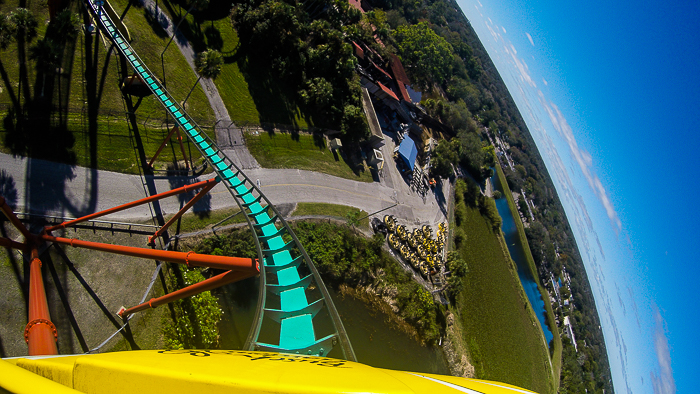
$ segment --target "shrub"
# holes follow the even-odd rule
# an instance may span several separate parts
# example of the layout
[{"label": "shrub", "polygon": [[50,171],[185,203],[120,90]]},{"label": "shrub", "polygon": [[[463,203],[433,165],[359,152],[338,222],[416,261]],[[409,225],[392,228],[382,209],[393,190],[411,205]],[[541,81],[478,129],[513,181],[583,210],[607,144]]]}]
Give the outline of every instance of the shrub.
[{"label": "shrub", "polygon": [[455,210],[455,217],[456,225],[459,226],[463,223],[466,217],[466,207],[465,203],[462,201],[456,205]]},{"label": "shrub", "polygon": [[456,227],[454,234],[455,245],[459,248],[466,239],[466,234],[462,228],[461,227]]},{"label": "shrub", "polygon": [[498,230],[502,224],[502,219],[499,214],[494,199],[490,198],[481,198],[479,206],[482,215],[484,215],[490,222],[494,230]]},{"label": "shrub", "polygon": [[[173,319],[168,318],[163,327],[163,332],[166,349],[182,349],[201,348],[206,349],[217,348],[219,344],[219,335],[218,324],[221,319],[222,313],[217,299],[207,291],[194,296],[172,303]],[[174,285],[176,290],[205,280],[199,268],[191,269],[183,268],[177,265],[172,268],[167,280]]]}]

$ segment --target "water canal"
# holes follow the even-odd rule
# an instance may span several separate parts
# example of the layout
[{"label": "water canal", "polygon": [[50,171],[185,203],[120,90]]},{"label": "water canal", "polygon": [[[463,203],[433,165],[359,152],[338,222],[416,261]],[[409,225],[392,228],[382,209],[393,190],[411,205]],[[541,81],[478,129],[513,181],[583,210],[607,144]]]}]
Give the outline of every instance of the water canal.
[{"label": "water canal", "polygon": [[[348,296],[342,296],[329,287],[329,291],[337,309],[359,362],[376,367],[446,375],[450,374],[448,364],[440,347],[426,347],[417,342],[413,337],[394,326],[387,315],[368,307],[364,302]],[[257,304],[258,280],[253,279],[229,285],[216,293],[221,307],[224,313],[220,326],[220,345],[222,349],[241,349],[244,343],[253,320]]]},{"label": "water canal", "polygon": [[490,179],[494,186],[494,190],[499,190],[505,196],[495,201],[499,213],[502,219],[502,229],[509,252],[516,265],[519,278],[530,303],[536,314],[548,345],[554,336],[545,321],[546,311],[544,302],[536,281],[528,265],[525,255],[525,246],[518,235],[517,227],[501,185],[497,176],[495,175]]}]

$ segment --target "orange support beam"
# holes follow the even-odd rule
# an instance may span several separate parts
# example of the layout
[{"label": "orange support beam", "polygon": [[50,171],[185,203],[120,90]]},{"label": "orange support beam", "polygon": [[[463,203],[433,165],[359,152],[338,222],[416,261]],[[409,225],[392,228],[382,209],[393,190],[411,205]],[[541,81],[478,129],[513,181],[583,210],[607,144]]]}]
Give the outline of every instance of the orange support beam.
[{"label": "orange support beam", "polygon": [[0,195],[0,208],[8,219],[13,225],[16,228],[23,234],[26,240],[32,240],[35,238],[21,222],[14,213],[12,209],[6,202],[5,198]]},{"label": "orange support beam", "polygon": [[152,308],[207,291],[254,276],[256,273],[228,271],[203,281],[154,299],[128,309],[122,309],[117,313],[123,318],[140,311],[147,309]]},{"label": "orange support beam", "polygon": [[58,354],[56,343],[57,339],[57,332],[56,328],[50,319],[48,305],[41,270],[42,263],[38,257],[38,253],[36,249],[32,249],[31,255],[32,259],[30,266],[29,305],[29,314],[28,318],[29,322],[25,328],[24,333],[25,340],[28,344],[29,352],[29,356],[42,355],[54,355]]},{"label": "orange support beam", "polygon": [[185,252],[167,251],[92,242],[68,238],[55,237],[44,234],[39,237],[45,241],[58,243],[77,247],[142,258],[159,260],[182,264],[186,264],[189,267],[197,266],[246,272],[250,272],[254,274],[260,274],[258,259],[221,256],[198,254],[191,251]]},{"label": "orange support beam", "polygon": [[155,239],[161,235],[176,221],[188,210],[200,199],[209,192],[212,188],[216,186],[216,183],[212,183],[207,185],[201,190],[182,208],[166,223],[152,236],[148,238],[148,244],[152,246],[155,242]]},{"label": "orange support beam", "polygon": [[26,245],[25,243],[21,243],[5,238],[0,238],[0,247],[4,247],[16,249],[23,250],[25,249]]},{"label": "orange support beam", "polygon": [[152,168],[152,166],[156,159],[158,157],[162,150],[167,144],[167,143],[175,132],[179,130],[179,126],[174,126],[164,140],[161,145],[158,149],[156,153],[148,164],[148,166]]},{"label": "orange support beam", "polygon": [[179,127],[176,127],[177,131],[176,130],[177,135],[177,139],[179,143],[184,160],[185,160],[186,168],[188,170],[190,169],[189,160],[185,152],[183,141],[183,139],[179,131]]},{"label": "orange support beam", "polygon": [[199,182],[174,189],[135,201],[102,211],[69,221],[67,221],[57,225],[45,228],[44,232],[49,233],[55,230],[63,228],[89,220],[104,216],[141,205],[168,197],[205,187],[219,182],[219,178],[218,177]]}]

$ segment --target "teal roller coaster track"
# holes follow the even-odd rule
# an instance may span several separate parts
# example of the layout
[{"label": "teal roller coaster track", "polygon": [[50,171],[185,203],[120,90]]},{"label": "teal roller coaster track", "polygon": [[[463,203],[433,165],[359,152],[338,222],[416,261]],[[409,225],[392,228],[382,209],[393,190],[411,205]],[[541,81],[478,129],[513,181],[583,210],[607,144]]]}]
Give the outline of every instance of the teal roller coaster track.
[{"label": "teal roller coaster track", "polygon": [[352,347],[330,296],[316,268],[292,230],[274,206],[254,183],[224,154],[177,102],[138,56],[130,44],[117,28],[108,14],[100,9],[100,1],[86,0],[87,6],[91,10],[101,29],[148,87],[153,94],[210,164],[246,217],[249,228],[254,234],[255,245],[262,265],[260,277],[261,281],[257,312],[244,347],[248,350],[265,350],[289,353],[325,356],[335,348],[342,352],[341,358],[356,361]]}]

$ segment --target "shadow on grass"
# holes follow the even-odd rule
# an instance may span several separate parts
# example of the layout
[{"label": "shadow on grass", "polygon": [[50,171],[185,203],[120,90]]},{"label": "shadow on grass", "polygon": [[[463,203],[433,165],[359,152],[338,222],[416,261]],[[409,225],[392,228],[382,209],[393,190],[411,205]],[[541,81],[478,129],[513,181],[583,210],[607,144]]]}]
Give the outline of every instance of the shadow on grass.
[{"label": "shadow on grass", "polygon": [[[168,179],[171,190],[191,184],[196,183],[196,180],[192,178],[179,176],[182,172],[177,168],[175,163],[168,171]],[[192,206],[191,211],[193,213],[200,219],[208,218],[211,213],[211,196],[209,192],[203,196]],[[188,202],[197,195],[200,189],[199,190],[182,193],[177,196],[181,208]]]},{"label": "shadow on grass", "polygon": [[[122,322],[115,318],[115,314],[107,308],[94,290],[76,268],[72,261],[68,257],[65,253],[62,248],[55,244],[54,245],[55,249],[65,263],[67,267],[83,287],[108,320],[112,323],[115,328],[118,329],[122,326]],[[125,338],[133,350],[140,350],[140,347],[135,342],[130,330],[129,325],[123,330],[121,332],[122,336]]]},{"label": "shadow on grass", "polygon": [[220,32],[216,27],[212,26],[207,26],[204,31],[204,36],[205,36],[208,47],[220,51],[223,49],[224,45],[223,39]]},{"label": "shadow on grass", "polygon": [[166,30],[170,24],[169,20],[164,13],[160,12],[155,13],[148,9],[144,9],[143,12],[146,20],[149,25],[152,29],[153,33],[160,38],[165,38],[169,36]]},{"label": "shadow on grass", "polygon": [[314,133],[313,136],[314,144],[320,149],[324,149],[327,147],[325,138],[323,134],[321,133]]},{"label": "shadow on grass", "polygon": [[362,161],[361,157],[358,156],[358,152],[360,152],[360,148],[352,146],[344,146],[340,148],[340,155],[345,163],[351,170],[356,176],[361,176],[365,171],[365,167]]},{"label": "shadow on grass", "polygon": [[[42,259],[42,263],[47,265],[56,291],[59,297],[65,313],[54,317],[53,321],[59,331],[68,333],[71,329],[78,341],[83,352],[87,352],[90,350],[75,317],[68,299],[69,295],[61,283],[67,281],[67,274],[65,266],[60,266],[62,279],[61,279],[53,261],[50,256],[50,254],[46,254]],[[73,350],[73,335],[60,335],[59,346],[63,347],[61,342],[67,341],[69,349]],[[66,326],[65,321],[67,318],[70,328]]]},{"label": "shadow on grass", "polygon": [[297,94],[292,82],[283,79],[273,71],[272,67],[268,63],[258,60],[246,50],[245,45],[239,49],[237,55],[239,68],[248,85],[248,89],[258,112],[260,123],[272,128],[287,128],[291,127],[295,129],[301,128],[296,116],[299,112],[300,103],[295,100]]},{"label": "shadow on grass", "polygon": [[[60,25],[57,18],[49,24],[44,38],[29,46],[31,41],[23,36],[17,38],[18,58],[21,65],[19,87],[15,95],[13,84],[5,82],[5,88],[13,99],[12,106],[3,120],[5,135],[4,143],[13,155],[27,156],[69,164],[75,164],[76,157],[72,150],[75,142],[72,132],[67,128],[68,101],[70,86],[69,82],[72,71],[72,65],[78,35],[59,34],[65,27]],[[32,59],[36,69],[33,93],[29,88],[28,72],[22,70],[28,63],[27,58]]]},{"label": "shadow on grass", "polygon": [[205,10],[193,9],[187,19],[181,20],[191,5],[187,2],[183,1],[162,1],[158,4],[166,10],[168,14],[173,16],[171,21],[176,27],[179,23],[177,40],[182,38],[188,40],[195,52],[200,52],[209,48],[221,51],[225,45],[220,32],[214,25],[214,21],[226,18],[228,18],[233,2],[231,1],[211,1]]}]

